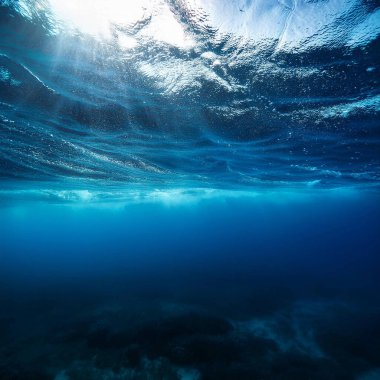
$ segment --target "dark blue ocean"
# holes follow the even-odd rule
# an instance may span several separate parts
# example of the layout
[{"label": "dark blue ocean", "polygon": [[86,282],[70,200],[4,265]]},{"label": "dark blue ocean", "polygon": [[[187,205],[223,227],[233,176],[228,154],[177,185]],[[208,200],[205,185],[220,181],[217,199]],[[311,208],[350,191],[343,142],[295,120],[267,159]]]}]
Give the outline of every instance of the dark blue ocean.
[{"label": "dark blue ocean", "polygon": [[380,380],[380,2],[369,0],[0,0],[0,380]]}]

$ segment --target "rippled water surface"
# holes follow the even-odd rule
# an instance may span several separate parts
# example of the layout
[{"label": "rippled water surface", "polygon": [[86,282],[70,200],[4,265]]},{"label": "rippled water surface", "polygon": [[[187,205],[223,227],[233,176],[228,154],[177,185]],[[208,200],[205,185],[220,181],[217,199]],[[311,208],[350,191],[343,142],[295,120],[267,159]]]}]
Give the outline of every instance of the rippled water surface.
[{"label": "rippled water surface", "polygon": [[86,188],[108,185],[125,189],[168,188],[249,188],[280,186],[312,186],[323,187],[377,185],[379,178],[379,54],[380,10],[376,1],[201,1],[84,1],[3,1],[1,2],[0,109],[1,157],[0,174],[5,182],[34,181],[63,182],[69,189],[80,184]]}]

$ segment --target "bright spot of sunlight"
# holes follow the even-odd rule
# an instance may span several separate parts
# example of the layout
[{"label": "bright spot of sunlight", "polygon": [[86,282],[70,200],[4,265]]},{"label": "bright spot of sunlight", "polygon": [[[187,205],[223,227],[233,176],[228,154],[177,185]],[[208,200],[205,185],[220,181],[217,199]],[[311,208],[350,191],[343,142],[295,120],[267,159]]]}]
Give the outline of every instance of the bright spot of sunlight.
[{"label": "bright spot of sunlight", "polygon": [[125,0],[58,0],[49,0],[52,12],[57,19],[78,30],[82,33],[89,34],[96,37],[102,37],[106,38],[110,37],[112,25],[126,25],[137,21],[143,18],[146,12],[149,12],[149,8],[150,1],[144,0],[125,1]]},{"label": "bright spot of sunlight", "polygon": [[[187,48],[193,45],[192,39],[186,35],[181,24],[172,12],[167,4],[161,0],[135,0],[131,1],[121,0],[49,0],[50,8],[55,18],[66,26],[82,33],[87,34],[100,39],[108,39],[115,35],[120,46],[127,49],[135,47],[138,43],[138,37],[151,38],[158,41],[177,46],[181,48]],[[141,29],[138,25],[142,25]]]}]

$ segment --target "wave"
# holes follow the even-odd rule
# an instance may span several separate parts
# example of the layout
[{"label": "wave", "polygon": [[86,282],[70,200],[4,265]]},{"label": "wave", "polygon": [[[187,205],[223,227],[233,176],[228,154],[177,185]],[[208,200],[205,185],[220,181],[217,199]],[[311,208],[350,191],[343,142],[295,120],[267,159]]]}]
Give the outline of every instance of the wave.
[{"label": "wave", "polygon": [[119,0],[86,2],[46,0],[24,1],[1,1],[0,6],[0,175],[3,184],[48,182],[70,187],[128,186],[133,188],[188,188],[249,189],[294,186],[316,187],[377,186],[380,178],[379,67],[380,8],[376,1],[229,1],[173,0],[137,1],[127,6]]}]

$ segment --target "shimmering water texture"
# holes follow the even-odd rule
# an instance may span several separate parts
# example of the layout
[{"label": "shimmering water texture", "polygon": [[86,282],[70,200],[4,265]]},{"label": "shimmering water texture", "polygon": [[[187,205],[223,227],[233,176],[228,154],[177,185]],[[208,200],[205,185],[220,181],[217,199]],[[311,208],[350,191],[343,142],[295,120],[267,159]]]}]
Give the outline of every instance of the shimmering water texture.
[{"label": "shimmering water texture", "polygon": [[75,187],[81,180],[86,188],[103,183],[129,188],[173,187],[244,188],[296,186],[334,187],[344,185],[375,185],[379,179],[379,53],[380,11],[377,1],[351,0],[309,1],[288,0],[224,1],[183,0],[179,1],[139,0],[126,2],[118,0],[70,1],[2,1],[0,9],[0,134],[1,138],[0,175],[4,181],[66,181],[66,187]]},{"label": "shimmering water texture", "polygon": [[380,3],[375,0],[0,0],[0,380],[380,380],[380,193],[380,98],[379,94],[380,46]]}]

